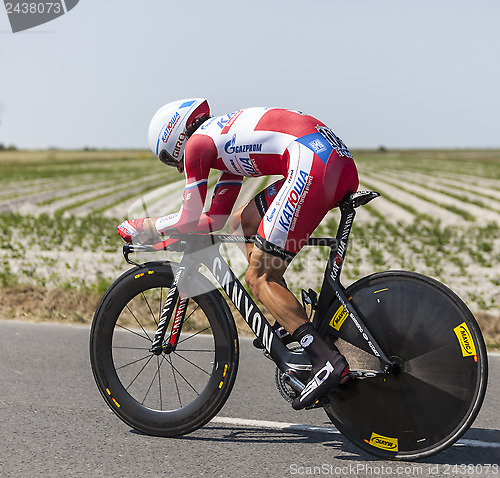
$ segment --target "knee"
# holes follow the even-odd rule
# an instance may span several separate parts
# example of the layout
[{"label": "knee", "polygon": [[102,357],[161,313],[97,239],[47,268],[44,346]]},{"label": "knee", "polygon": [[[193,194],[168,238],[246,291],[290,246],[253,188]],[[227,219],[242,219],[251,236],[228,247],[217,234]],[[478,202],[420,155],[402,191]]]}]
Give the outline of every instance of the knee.
[{"label": "knee", "polygon": [[255,206],[251,202],[246,206],[241,208],[234,212],[229,221],[229,228],[233,234],[237,233],[249,236],[255,234],[261,221],[261,218]]}]

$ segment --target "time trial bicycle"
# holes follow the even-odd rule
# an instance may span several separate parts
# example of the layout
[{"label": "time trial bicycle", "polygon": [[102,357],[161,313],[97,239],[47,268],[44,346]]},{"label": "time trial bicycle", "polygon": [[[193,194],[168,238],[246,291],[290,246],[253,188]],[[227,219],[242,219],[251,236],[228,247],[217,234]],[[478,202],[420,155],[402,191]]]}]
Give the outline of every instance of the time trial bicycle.
[{"label": "time trial bicycle", "polygon": [[[348,195],[340,205],[341,217],[336,238],[309,238],[308,245],[330,247],[330,252],[319,296],[311,289],[302,292],[302,298],[312,310],[312,324],[330,345],[338,348],[350,364],[350,380],[313,406],[323,407],[331,421],[346,438],[365,451],[382,458],[411,460],[420,459],[439,452],[452,445],[468,430],[478,413],[485,395],[487,380],[487,354],[480,330],[471,312],[456,294],[436,280],[413,272],[391,271],[372,274],[344,288],[340,278],[356,208],[379,196],[377,192],[363,191]],[[98,388],[111,410],[128,425],[147,434],[170,437],[187,434],[203,426],[217,414],[229,396],[236,377],[239,354],[238,334],[232,314],[222,294],[200,270],[202,264],[206,267],[262,344],[267,356],[276,363],[276,380],[280,393],[290,402],[305,387],[311,368],[307,355],[297,343],[285,345],[219,252],[221,244],[250,242],[252,238],[227,234],[193,234],[172,237],[155,245],[124,245],[124,256],[134,266],[111,285],[98,306],[91,329],[90,348],[92,369]],[[128,256],[134,252],[151,252],[159,250],[183,252],[180,262],[160,261],[135,264]]]}]

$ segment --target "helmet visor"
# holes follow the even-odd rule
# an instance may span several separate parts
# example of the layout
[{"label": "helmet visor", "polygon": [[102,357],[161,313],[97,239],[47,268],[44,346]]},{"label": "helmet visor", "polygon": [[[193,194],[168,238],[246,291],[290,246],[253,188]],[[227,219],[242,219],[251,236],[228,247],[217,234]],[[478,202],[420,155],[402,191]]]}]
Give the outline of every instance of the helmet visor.
[{"label": "helmet visor", "polygon": [[177,167],[179,161],[171,156],[167,151],[168,150],[164,149],[159,153],[159,160],[164,164],[168,166],[175,167]]}]

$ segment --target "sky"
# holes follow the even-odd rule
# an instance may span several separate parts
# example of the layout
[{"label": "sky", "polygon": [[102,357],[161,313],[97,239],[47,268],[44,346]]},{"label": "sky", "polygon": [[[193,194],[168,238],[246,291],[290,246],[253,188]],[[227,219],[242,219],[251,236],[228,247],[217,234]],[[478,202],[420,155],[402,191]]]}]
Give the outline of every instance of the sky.
[{"label": "sky", "polygon": [[25,148],[148,148],[147,131],[151,117],[160,106],[178,98],[207,97],[215,116],[249,106],[277,106],[300,110],[324,121],[352,148],[500,148],[500,2],[496,0],[255,0],[249,1],[81,0],[73,10],[53,21],[13,35],[4,6],[0,3],[0,143]]}]

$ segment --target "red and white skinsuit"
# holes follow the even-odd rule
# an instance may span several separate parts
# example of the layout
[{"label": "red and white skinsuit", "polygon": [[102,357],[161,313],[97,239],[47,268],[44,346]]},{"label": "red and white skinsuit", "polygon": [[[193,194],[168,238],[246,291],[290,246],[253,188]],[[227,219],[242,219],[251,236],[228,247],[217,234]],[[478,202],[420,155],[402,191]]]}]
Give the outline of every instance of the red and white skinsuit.
[{"label": "red and white skinsuit", "polygon": [[[267,188],[256,196],[256,204],[263,218],[258,229],[256,243],[259,248],[289,262],[301,248],[329,210],[336,206],[345,195],[356,191],[358,186],[357,170],[348,149],[336,135],[320,121],[310,116],[284,109],[259,107],[245,109],[207,120],[187,141],[184,154],[184,165],[186,177],[183,204],[180,212],[159,218],[156,222],[156,228],[161,234],[172,228],[180,232],[207,232],[221,229],[230,215],[242,184],[243,177],[257,177],[271,175],[280,175],[284,177]],[[209,211],[202,214],[207,188],[207,179],[211,168],[222,171],[216,186]]]}]

